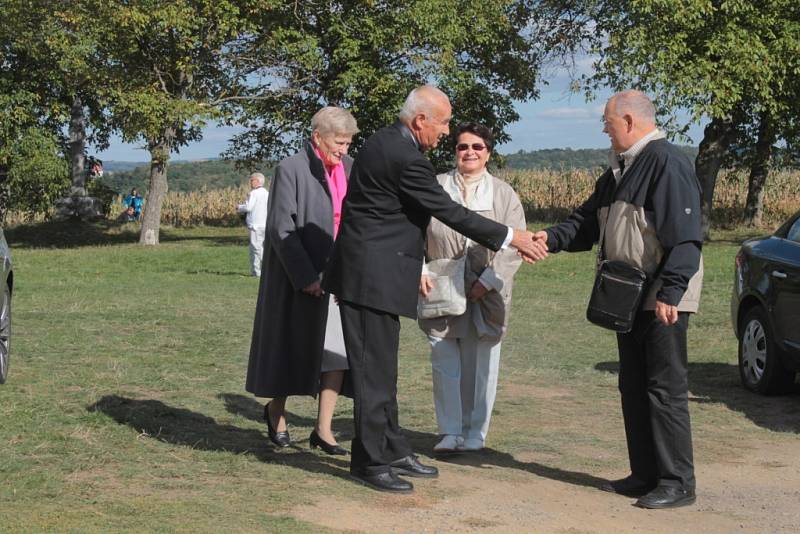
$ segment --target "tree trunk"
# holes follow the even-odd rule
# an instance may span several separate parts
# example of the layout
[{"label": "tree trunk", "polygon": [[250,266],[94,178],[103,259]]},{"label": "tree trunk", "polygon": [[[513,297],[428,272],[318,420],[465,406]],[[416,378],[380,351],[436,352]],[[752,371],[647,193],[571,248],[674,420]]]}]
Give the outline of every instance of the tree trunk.
[{"label": "tree trunk", "polygon": [[86,138],[86,119],[82,102],[79,96],[75,96],[72,103],[71,110],[71,117],[69,125],[69,154],[71,166],[71,182],[70,197],[83,197],[87,196],[86,185],[85,160]]},{"label": "tree trunk", "polygon": [[732,141],[734,130],[733,122],[727,118],[714,118],[706,127],[704,131],[704,137],[699,146],[699,150],[695,163],[695,169],[702,191],[702,228],[705,241],[709,238],[711,214],[715,185],[724,155]]},{"label": "tree trunk", "polygon": [[767,179],[770,167],[772,152],[772,146],[776,139],[776,135],[773,118],[765,112],[761,117],[755,149],[755,154],[751,166],[748,185],[748,192],[745,207],[745,223],[749,226],[760,226],[762,221],[764,186]]},{"label": "tree trunk", "polygon": [[151,156],[151,162],[149,188],[146,199],[142,221],[142,226],[139,243],[145,245],[159,245],[159,235],[162,203],[168,189],[167,178],[167,165],[174,138],[174,129],[168,127],[159,140],[149,143],[149,149]]}]

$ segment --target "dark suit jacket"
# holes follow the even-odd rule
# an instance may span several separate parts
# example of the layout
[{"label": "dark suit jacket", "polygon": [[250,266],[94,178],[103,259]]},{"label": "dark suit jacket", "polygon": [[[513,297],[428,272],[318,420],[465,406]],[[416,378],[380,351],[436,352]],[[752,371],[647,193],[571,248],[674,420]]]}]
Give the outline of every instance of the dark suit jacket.
[{"label": "dark suit jacket", "polygon": [[381,129],[369,138],[356,156],[344,203],[342,224],[323,283],[325,289],[343,300],[389,313],[416,318],[418,291],[423,261],[425,232],[431,216],[488,248],[498,251],[507,235],[507,227],[478,215],[451,200],[437,181],[434,168],[415,145],[411,132],[398,121],[392,126]]}]

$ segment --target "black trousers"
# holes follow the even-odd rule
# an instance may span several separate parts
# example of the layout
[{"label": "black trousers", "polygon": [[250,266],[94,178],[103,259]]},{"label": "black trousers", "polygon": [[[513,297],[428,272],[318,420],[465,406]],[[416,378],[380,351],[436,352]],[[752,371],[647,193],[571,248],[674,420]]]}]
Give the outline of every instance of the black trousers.
[{"label": "black trousers", "polygon": [[388,471],[390,463],[411,454],[412,450],[406,438],[402,435],[398,421],[397,388],[399,336],[400,327],[399,316],[340,300],[343,331],[353,389],[355,434],[351,451],[351,472],[361,474],[372,474]]},{"label": "black trousers", "polygon": [[678,323],[668,326],[657,320],[653,311],[640,311],[636,318],[633,330],[626,334],[618,334],[618,343],[620,363],[619,384],[631,472],[639,480],[691,489],[695,488],[693,457],[688,400],[687,336],[688,313],[679,313]]}]

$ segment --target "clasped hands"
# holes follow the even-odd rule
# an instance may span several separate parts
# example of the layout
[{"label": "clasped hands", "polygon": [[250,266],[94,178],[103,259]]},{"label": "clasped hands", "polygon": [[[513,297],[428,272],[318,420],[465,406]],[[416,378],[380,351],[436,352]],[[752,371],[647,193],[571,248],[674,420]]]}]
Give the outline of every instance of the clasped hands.
[{"label": "clasped hands", "polygon": [[532,264],[547,257],[548,256],[547,235],[546,231],[540,231],[533,233],[526,230],[514,229],[513,233],[513,237],[510,245],[517,249],[517,254],[526,262]]}]

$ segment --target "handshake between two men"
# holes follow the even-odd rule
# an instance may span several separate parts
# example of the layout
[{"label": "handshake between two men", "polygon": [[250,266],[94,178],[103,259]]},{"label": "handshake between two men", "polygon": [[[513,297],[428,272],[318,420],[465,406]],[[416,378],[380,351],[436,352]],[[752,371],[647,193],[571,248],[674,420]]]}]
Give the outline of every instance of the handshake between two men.
[{"label": "handshake between two men", "polygon": [[514,234],[510,245],[516,248],[520,257],[526,262],[532,264],[548,256],[547,235],[546,231],[540,231],[533,233],[526,230],[514,229]]}]

